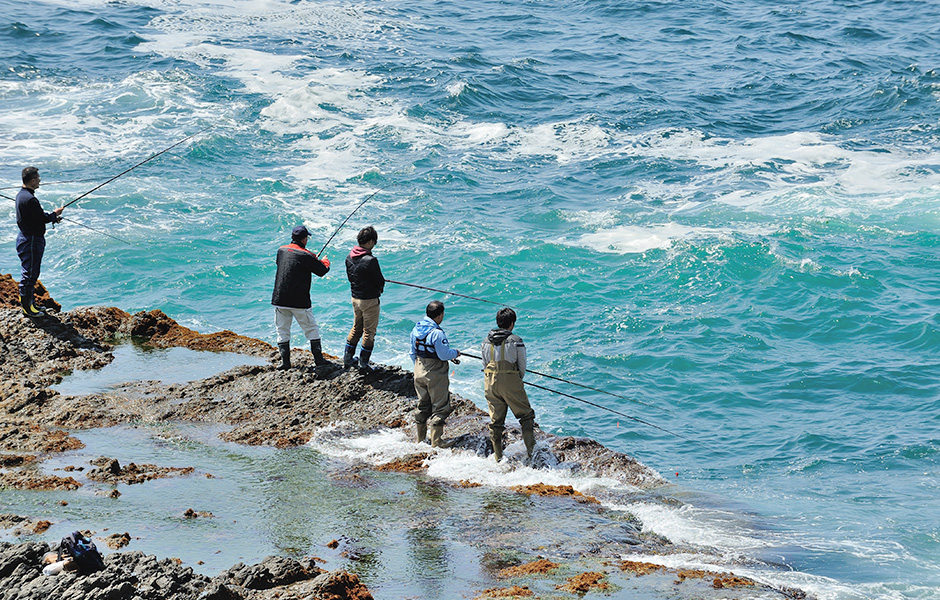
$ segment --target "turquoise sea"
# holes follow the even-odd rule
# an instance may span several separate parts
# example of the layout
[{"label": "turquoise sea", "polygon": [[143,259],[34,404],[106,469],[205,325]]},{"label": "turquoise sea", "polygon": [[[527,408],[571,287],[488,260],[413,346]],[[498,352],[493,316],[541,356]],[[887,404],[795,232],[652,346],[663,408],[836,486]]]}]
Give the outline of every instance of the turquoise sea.
[{"label": "turquoise sea", "polygon": [[[708,0],[328,1],[296,0],[66,0],[24,3],[0,0],[0,170],[3,186],[17,186],[23,166],[37,165],[45,183],[37,194],[49,211],[194,132],[210,129],[74,204],[64,215],[125,242],[66,221],[50,232],[41,279],[65,309],[104,304],[132,311],[158,309],[198,331],[230,330],[274,342],[271,288],[275,253],[298,222],[310,227],[316,251],[366,196],[377,191],[325,250],[335,269],[313,285],[314,308],[328,353],[340,354],[351,313],[343,262],[359,228],[372,223],[379,231],[378,255],[387,278],[506,303],[517,309],[531,368],[639,400],[643,405],[532,377],[535,381],[678,433],[682,438],[565,397],[532,390],[539,426],[557,434],[588,436],[639,459],[669,479],[684,506],[627,505],[657,534],[715,549],[707,556],[658,557],[675,565],[784,565],[768,577],[828,599],[940,598],[940,68],[940,5],[910,0]],[[493,323],[495,305],[389,284],[373,360],[407,367],[408,333],[430,299],[445,299],[445,327],[454,346],[472,351]],[[479,365],[468,359],[454,369],[452,389],[484,406]],[[5,200],[0,272],[18,274],[13,203]]]}]

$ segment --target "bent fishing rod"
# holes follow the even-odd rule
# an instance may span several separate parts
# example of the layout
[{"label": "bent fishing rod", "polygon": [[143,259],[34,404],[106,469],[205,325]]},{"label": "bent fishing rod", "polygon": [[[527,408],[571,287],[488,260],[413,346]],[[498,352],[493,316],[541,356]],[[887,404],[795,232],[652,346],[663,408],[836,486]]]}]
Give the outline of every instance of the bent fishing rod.
[{"label": "bent fishing rod", "polygon": [[121,177],[126,174],[158,157],[163,154],[176,147],[214,127],[213,124],[188,136],[166,148],[137,163],[129,168],[114,176],[102,183],[65,204],[62,208],[65,208]]},{"label": "bent fishing rod", "polygon": [[380,192],[395,184],[391,183],[376,190],[362,201],[339,225],[328,239],[317,255],[318,258],[325,250],[340,230],[359,209]]},{"label": "bent fishing rod", "polygon": [[[525,369],[525,372],[530,373],[579,387],[625,400],[648,407],[658,409],[667,412],[672,412],[667,409],[650,404],[631,398],[593,387],[530,369]],[[461,352],[462,355],[482,361],[485,359],[481,356]]]},{"label": "bent fishing rod", "polygon": [[513,308],[507,304],[458,293],[450,291],[437,289],[408,283],[385,279],[385,282],[398,285],[411,287],[428,291],[431,291],[445,294],[474,300],[506,307]]},{"label": "bent fishing rod", "polygon": [[[396,184],[391,183],[378,189],[364,199],[340,224],[333,232],[321,249],[317,254],[318,259],[320,257],[338,233],[353,216],[370,200],[380,192]],[[471,296],[448,291],[386,279],[385,283],[390,283],[405,286],[461,297],[502,306],[509,306],[505,304]]]},{"label": "bent fishing rod", "polygon": [[[95,232],[106,237],[110,238],[128,245],[136,247],[138,245],[121,238],[82,223],[76,220],[59,215],[58,219],[66,221]],[[16,199],[4,194],[0,194],[1,197],[14,201]]]}]

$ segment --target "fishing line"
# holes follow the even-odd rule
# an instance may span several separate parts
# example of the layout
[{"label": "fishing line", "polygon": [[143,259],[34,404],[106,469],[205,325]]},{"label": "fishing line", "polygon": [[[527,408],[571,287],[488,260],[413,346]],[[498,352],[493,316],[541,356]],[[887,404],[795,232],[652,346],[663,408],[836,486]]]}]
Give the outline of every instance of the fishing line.
[{"label": "fishing line", "polygon": [[388,283],[416,288],[428,291],[431,291],[470,299],[497,305],[500,306],[508,306],[506,304],[467,295],[456,293],[451,291],[443,290],[407,283],[386,279],[385,282]]},{"label": "fishing line", "polygon": [[[55,185],[73,183],[80,183],[100,180],[100,178],[87,178],[83,179],[79,179],[59,181],[49,182],[43,181],[41,185],[44,187],[47,187],[51,185]],[[5,187],[0,187],[0,190],[18,189],[22,186],[7,186]]]},{"label": "fishing line", "polygon": [[371,199],[380,192],[396,184],[395,183],[391,183],[382,187],[381,187],[364,199],[341,223],[334,231],[332,235],[328,239],[317,255],[318,259],[337,234],[353,215],[364,205]]},{"label": "fishing line", "polygon": [[[645,406],[665,411],[671,413],[672,411],[628,397],[617,394],[558,377],[537,371],[526,369],[525,372],[530,373],[572,385],[593,391],[639,404]],[[484,360],[483,357],[461,352],[462,355],[482,361]]]},{"label": "fishing line", "polygon": [[61,208],[65,208],[85,197],[104,186],[165,153],[174,148],[182,144],[192,138],[214,127],[214,124],[207,127],[188,136],[168,147],[154,154],[111,178],[67,203]]},{"label": "fishing line", "polygon": [[[64,220],[79,226],[90,230],[115,240],[131,246],[137,247],[138,245],[103,231],[84,224],[76,220],[69,218],[60,216],[59,219]],[[15,198],[13,198],[4,194],[0,194],[1,197],[11,200],[15,202]]]},{"label": "fishing line", "polygon": [[61,220],[69,221],[71,223],[98,233],[99,234],[123,243],[133,247],[138,247],[138,244],[125,240],[121,238],[108,233],[99,229],[94,228],[86,225],[73,219],[68,218],[59,216]]},{"label": "fishing line", "polygon": [[524,384],[582,402],[631,420],[654,428],[679,438],[689,441],[696,441],[687,437],[643,420],[626,414],[596,403],[591,402],[578,397],[536,384],[527,381],[523,381]]},{"label": "fishing line", "polygon": [[[396,184],[392,183],[378,189],[367,197],[342,221],[317,254],[318,259],[338,233],[354,214],[378,193]],[[505,304],[484,299],[448,291],[386,279],[385,283],[390,283],[405,286],[461,297],[502,306],[509,306]]]}]

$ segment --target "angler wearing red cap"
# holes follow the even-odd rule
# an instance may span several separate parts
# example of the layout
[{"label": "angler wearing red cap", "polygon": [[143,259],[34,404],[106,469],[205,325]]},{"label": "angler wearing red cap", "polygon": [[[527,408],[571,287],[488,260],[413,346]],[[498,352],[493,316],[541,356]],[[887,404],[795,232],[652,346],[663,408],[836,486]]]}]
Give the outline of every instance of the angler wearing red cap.
[{"label": "angler wearing red cap", "polygon": [[311,274],[323,277],[330,269],[330,262],[326,257],[319,259],[316,255],[305,248],[310,234],[304,225],[297,225],[292,232],[292,243],[280,247],[277,253],[277,270],[272,300],[275,310],[278,345],[281,362],[279,370],[290,369],[290,345],[292,320],[296,319],[308,340],[317,366],[329,364],[323,356],[319,329],[312,313],[310,296]]}]

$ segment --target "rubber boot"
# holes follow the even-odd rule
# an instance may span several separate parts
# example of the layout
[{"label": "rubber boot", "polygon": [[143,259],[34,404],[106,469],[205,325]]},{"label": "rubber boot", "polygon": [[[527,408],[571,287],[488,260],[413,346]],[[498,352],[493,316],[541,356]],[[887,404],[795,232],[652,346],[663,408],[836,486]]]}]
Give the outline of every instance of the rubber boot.
[{"label": "rubber boot", "polygon": [[45,315],[44,311],[34,306],[31,297],[21,296],[20,298],[21,302],[21,306],[23,310],[24,315],[32,318],[35,317],[40,317]]},{"label": "rubber boot", "polygon": [[281,364],[277,368],[277,370],[287,370],[291,368],[290,353],[290,342],[282,342],[277,344],[281,360]]},{"label": "rubber boot", "polygon": [[421,443],[425,442],[427,436],[428,428],[427,423],[416,423],[416,433],[417,443]]},{"label": "rubber boot", "polygon": [[362,347],[359,357],[358,362],[359,369],[361,373],[369,373],[373,372],[373,368],[370,365],[370,359],[372,352],[372,348],[366,349],[368,348]]},{"label": "rubber boot", "polygon": [[532,457],[535,444],[534,423],[534,419],[530,419],[520,423],[522,432],[522,436],[526,450],[528,459]]},{"label": "rubber boot", "polygon": [[347,369],[358,364],[358,359],[355,358],[356,346],[352,345],[347,342],[344,349],[343,367]]},{"label": "rubber boot", "polygon": [[454,444],[454,440],[444,440],[443,438],[444,424],[439,424],[437,425],[430,425],[429,428],[431,444],[432,448],[451,448]]},{"label": "rubber boot", "polygon": [[319,338],[314,340],[310,340],[310,346],[315,362],[315,366],[321,366],[328,365],[329,361],[322,355],[321,341]]},{"label": "rubber boot", "polygon": [[503,435],[504,427],[500,427],[492,425],[490,427],[490,435],[493,446],[495,461],[500,462],[503,456],[504,442]]}]

